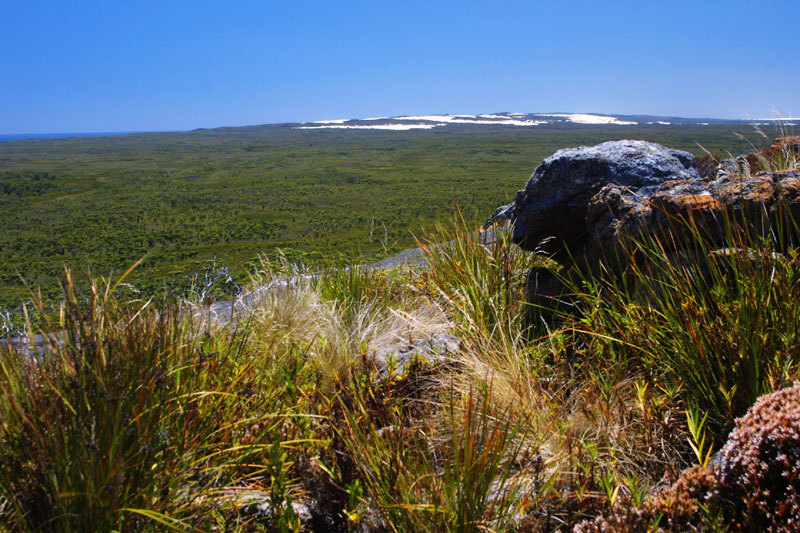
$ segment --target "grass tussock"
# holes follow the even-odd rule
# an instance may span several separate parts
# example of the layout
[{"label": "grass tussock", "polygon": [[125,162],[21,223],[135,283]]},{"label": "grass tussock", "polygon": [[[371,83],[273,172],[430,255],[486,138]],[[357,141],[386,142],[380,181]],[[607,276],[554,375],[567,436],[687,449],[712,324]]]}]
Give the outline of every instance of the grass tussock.
[{"label": "grass tussock", "polygon": [[708,414],[721,438],[730,430],[736,417],[742,416],[760,395],[782,388],[796,375],[800,317],[795,303],[800,295],[797,251],[783,243],[796,240],[797,230],[790,220],[782,228],[752,226],[736,219],[734,215],[721,222],[726,236],[726,246],[720,249],[709,245],[702,230],[690,222],[686,223],[688,234],[684,243],[665,243],[654,238],[631,242],[629,267],[623,276],[609,280],[593,280],[585,282],[582,300],[586,311],[578,330],[589,338],[586,343],[625,373],[637,368],[664,387],[679,388],[687,405]]},{"label": "grass tussock", "polygon": [[[60,342],[41,354],[5,349],[0,360],[0,465],[0,493],[5,501],[2,521],[15,530],[47,530],[51,531],[137,529],[152,521],[186,527],[194,515],[215,512],[210,497],[224,487],[242,487],[263,476],[267,451],[290,412],[281,408],[281,390],[264,383],[255,362],[241,356],[246,339],[232,341],[203,338],[177,309],[156,310],[149,302],[122,303],[114,298],[111,285],[93,283],[88,294],[79,294],[68,273],[64,285],[65,302],[51,327],[61,332]],[[263,428],[255,442],[240,446],[247,428],[257,424]]]},{"label": "grass tussock", "polygon": [[525,455],[518,439],[523,426],[510,412],[505,420],[499,420],[492,415],[490,407],[491,395],[487,388],[457,401],[453,395],[442,417],[422,417],[415,419],[397,412],[388,420],[377,424],[364,401],[359,398],[345,410],[344,440],[356,466],[359,476],[358,487],[361,493],[370,495],[363,503],[374,507],[378,513],[376,525],[393,531],[473,531],[483,528],[502,530],[511,527],[522,511],[529,506],[527,491],[536,481],[524,474],[537,475],[539,463],[533,462],[520,467]]},{"label": "grass tussock", "polygon": [[[424,239],[425,268],[384,270],[344,269],[312,273],[265,261],[252,286],[273,288],[249,292],[249,312],[235,323],[211,329],[195,320],[185,307],[118,298],[120,282],[94,281],[81,293],[68,273],[63,282],[63,304],[55,314],[40,308],[48,332],[61,332],[42,353],[5,344],[0,355],[0,524],[9,531],[134,530],[321,531],[566,531],[601,516],[625,525],[637,518],[625,510],[663,502],[666,488],[692,465],[708,466],[733,424],[761,394],[785,387],[797,377],[800,322],[796,230],[792,220],[753,228],[733,217],[720,223],[726,249],[711,247],[701,229],[687,222],[680,232],[681,244],[645,239],[629,242],[622,273],[595,278],[564,276],[567,305],[541,319],[526,299],[527,270],[542,264],[512,246],[506,233],[478,236],[461,217]],[[698,506],[690,527],[718,530],[725,521]],[[651,515],[641,528],[657,528],[660,518]]]}]

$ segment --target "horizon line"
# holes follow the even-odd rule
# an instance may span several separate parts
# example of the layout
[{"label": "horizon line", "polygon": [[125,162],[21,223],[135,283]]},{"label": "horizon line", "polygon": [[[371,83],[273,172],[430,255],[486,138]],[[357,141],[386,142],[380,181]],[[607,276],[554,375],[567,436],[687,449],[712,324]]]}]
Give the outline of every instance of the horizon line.
[{"label": "horizon line", "polygon": [[[224,125],[216,126],[204,126],[188,129],[170,129],[102,131],[74,131],[0,132],[0,142],[7,142],[15,140],[30,140],[47,136],[54,136],[50,138],[60,138],[141,134],[158,133],[185,133],[200,130],[209,130],[227,128],[240,128],[292,124],[305,124],[319,122],[329,122],[329,120],[303,121],[266,122],[257,124]],[[502,112],[484,113],[477,115],[496,114],[507,114],[547,116],[561,114],[571,114],[578,115],[582,114],[615,117],[634,117],[677,118],[691,120],[705,120],[729,122],[755,122],[766,121],[770,122],[791,121],[800,121],[800,117],[765,117],[741,119],[727,118],[694,117],[671,115],[609,113],[598,113],[557,111],[545,113],[539,112],[518,112],[514,113],[503,111]],[[383,120],[389,120],[407,117],[424,116],[428,115],[401,115],[372,118],[358,118],[336,119],[336,121]],[[440,116],[468,116],[465,114],[451,113],[434,114]],[[16,139],[1,139],[4,137],[19,137]]]}]

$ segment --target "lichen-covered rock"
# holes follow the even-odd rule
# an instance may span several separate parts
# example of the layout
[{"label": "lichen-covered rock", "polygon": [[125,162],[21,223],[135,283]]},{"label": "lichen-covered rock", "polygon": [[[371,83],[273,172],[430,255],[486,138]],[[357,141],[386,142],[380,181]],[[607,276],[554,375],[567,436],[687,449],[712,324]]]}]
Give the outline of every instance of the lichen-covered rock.
[{"label": "lichen-covered rock", "polygon": [[393,349],[380,351],[374,354],[373,359],[378,369],[382,371],[387,371],[391,368],[395,375],[402,375],[409,363],[415,359],[419,359],[431,363],[441,362],[460,350],[461,341],[452,335],[445,333],[440,333],[431,337],[413,342]]},{"label": "lichen-covered rock", "polygon": [[712,245],[725,245],[724,221],[727,217],[732,223],[741,224],[747,222],[766,229],[788,214],[800,221],[800,171],[771,172],[735,180],[697,181],[668,181],[656,186],[637,189],[613,184],[603,187],[588,203],[585,222],[588,234],[586,252],[592,258],[613,258],[626,238],[654,237],[661,241],[666,249],[679,248],[688,242],[690,227],[686,222],[691,221]]},{"label": "lichen-covered rock", "polygon": [[[642,141],[616,141],[589,147],[560,150],[540,164],[512,204],[498,208],[488,222],[514,222],[513,240],[525,248],[554,256],[555,260],[568,264],[580,256],[591,269],[601,260],[612,267],[627,238],[653,237],[659,239],[668,251],[689,243],[690,221],[711,244],[724,246],[725,218],[737,224],[746,223],[767,232],[789,214],[800,221],[800,170],[765,172],[753,175],[722,176],[717,179],[700,177],[691,154]],[[759,157],[793,154],[798,139],[790,138],[776,141]]]},{"label": "lichen-covered rock", "polygon": [[595,146],[559,150],[540,164],[529,179],[524,190],[518,192],[513,206],[505,206],[496,211],[495,218],[504,218],[514,222],[513,240],[524,248],[534,251],[546,237],[555,236],[555,247],[572,244],[586,234],[585,218],[588,205],[601,188],[609,184],[636,189],[660,184],[667,180],[699,180],[695,159],[690,153],[667,148],[658,144],[636,140],[609,141]]},{"label": "lichen-covered rock", "polygon": [[785,136],[777,139],[760,151],[720,161],[716,170],[718,176],[725,176],[733,178],[747,177],[758,172],[767,172],[777,168],[794,168],[800,160],[800,136]]},{"label": "lichen-covered rock", "polygon": [[782,531],[800,531],[800,382],[792,387],[761,397],[742,418],[737,420],[736,425],[722,451],[717,476],[720,483],[720,494],[726,502],[726,517],[733,528],[741,530]]}]

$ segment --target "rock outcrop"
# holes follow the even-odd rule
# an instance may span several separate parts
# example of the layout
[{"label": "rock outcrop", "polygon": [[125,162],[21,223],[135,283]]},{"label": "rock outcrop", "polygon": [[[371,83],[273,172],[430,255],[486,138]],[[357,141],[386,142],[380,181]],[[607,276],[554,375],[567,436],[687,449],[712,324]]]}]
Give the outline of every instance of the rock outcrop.
[{"label": "rock outcrop", "polygon": [[800,171],[789,171],[762,174],[745,178],[704,181],[669,180],[652,187],[636,189],[612,183],[605,186],[592,198],[587,208],[584,224],[587,231],[585,246],[588,257],[603,258],[611,263],[627,237],[651,237],[659,239],[667,251],[686,245],[691,240],[689,221],[713,245],[724,246],[725,240],[726,216],[731,224],[751,223],[765,229],[778,224],[781,217],[791,213],[799,221],[800,209]]},{"label": "rock outcrop", "polygon": [[704,178],[698,173],[695,160],[691,154],[648,142],[627,140],[602,143],[596,146],[560,150],[539,165],[513,203],[498,209],[488,223],[507,221],[514,223],[513,240],[524,248],[548,254],[563,264],[580,255],[590,266],[602,259],[611,265],[626,237],[654,236],[679,248],[683,234],[689,232],[686,221],[694,221],[709,240],[722,242],[722,220],[731,215],[736,223],[749,222],[767,228],[788,212],[800,221],[800,170],[731,176],[723,175],[718,179]]},{"label": "rock outcrop", "polygon": [[563,149],[544,160],[535,170],[529,179],[524,190],[518,192],[513,203],[498,209],[493,218],[514,221],[513,241],[526,249],[556,252],[564,246],[575,247],[588,234],[585,222],[588,207],[597,193],[605,186],[611,184],[635,190],[656,186],[668,180],[700,181],[694,157],[687,152],[672,150],[660,145],[643,141],[625,140],[601,143],[597,146]]},{"label": "rock outcrop", "polygon": [[784,168],[789,167],[794,167],[800,158],[800,136],[788,136],[777,139],[760,151],[747,154],[731,159],[722,160],[717,168],[719,176],[737,177],[743,175],[752,175],[761,172],[767,172],[776,166]]}]

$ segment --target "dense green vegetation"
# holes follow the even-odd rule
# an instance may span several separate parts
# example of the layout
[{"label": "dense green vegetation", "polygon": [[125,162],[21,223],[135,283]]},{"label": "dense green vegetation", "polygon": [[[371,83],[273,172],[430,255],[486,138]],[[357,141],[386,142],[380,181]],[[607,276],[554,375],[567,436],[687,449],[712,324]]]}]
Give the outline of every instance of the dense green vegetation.
[{"label": "dense green vegetation", "polygon": [[450,126],[432,131],[389,132],[385,131],[299,130],[287,125],[104,137],[0,142],[0,307],[14,308],[31,297],[21,280],[43,289],[45,295],[58,295],[57,281],[65,265],[80,273],[88,269],[99,275],[123,271],[140,258],[146,258],[129,281],[147,293],[188,284],[186,277],[213,264],[227,266],[240,281],[261,253],[273,255],[278,247],[291,259],[315,265],[364,263],[414,245],[412,235],[449,218],[457,205],[467,217],[485,218],[497,205],[509,201],[539,161],[559,148],[622,138],[643,138],[702,154],[699,144],[716,154],[748,148],[734,136],[735,126],[592,126],[566,125],[535,128]]}]

